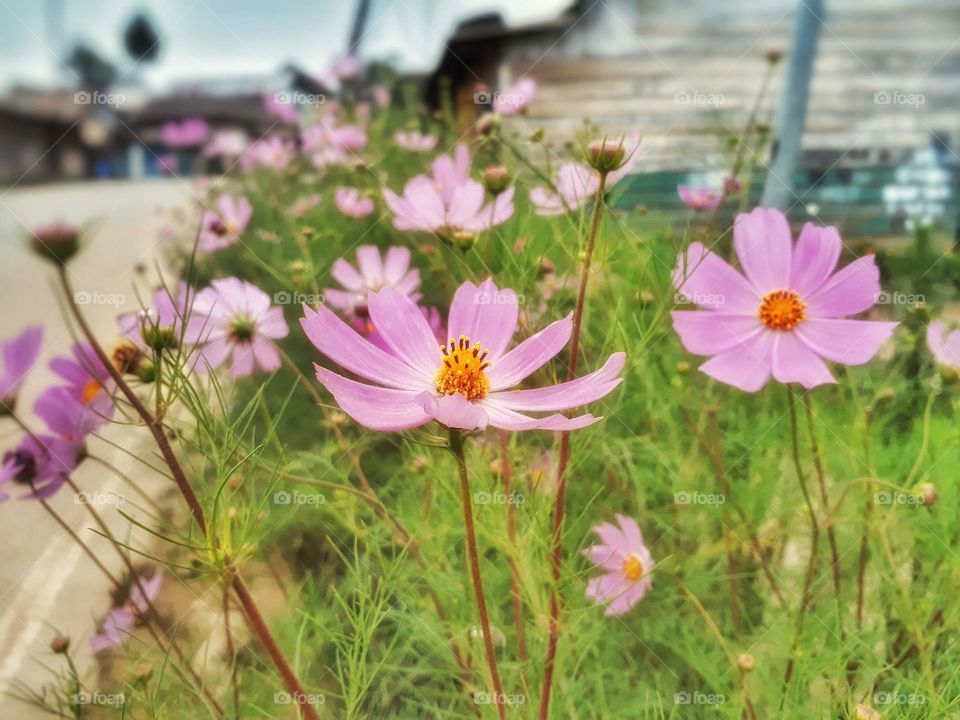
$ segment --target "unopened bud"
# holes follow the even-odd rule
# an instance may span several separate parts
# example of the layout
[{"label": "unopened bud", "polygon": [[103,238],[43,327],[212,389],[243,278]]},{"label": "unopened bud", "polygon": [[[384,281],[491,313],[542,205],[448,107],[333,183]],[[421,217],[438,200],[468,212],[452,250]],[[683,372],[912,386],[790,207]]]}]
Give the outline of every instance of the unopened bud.
[{"label": "unopened bud", "polygon": [[737,659],[737,665],[740,670],[744,672],[751,672],[755,667],[755,658],[749,653],[741,653]]},{"label": "unopened bud", "polygon": [[597,171],[605,174],[616,170],[623,166],[626,156],[626,151],[621,140],[602,139],[591,142],[587,147],[586,158],[589,165]]},{"label": "unopened bud", "polygon": [[428,462],[426,457],[422,455],[417,455],[411,460],[410,465],[411,470],[418,473],[424,470],[427,466]]},{"label": "unopened bud", "polygon": [[765,52],[764,56],[767,62],[773,65],[777,64],[782,60],[783,56],[783,52],[778,49],[770,49]]},{"label": "unopened bud", "polygon": [[855,720],[881,720],[881,716],[879,712],[871,706],[864,704],[857,704],[855,707]]},{"label": "unopened bud", "polygon": [[490,462],[490,469],[492,474],[496,477],[503,477],[506,466],[502,458],[496,458]]},{"label": "unopened bud", "polygon": [[152,325],[147,321],[141,329],[141,334],[146,345],[157,352],[175,348],[178,346],[178,339],[172,327]]},{"label": "unopened bud", "polygon": [[39,255],[55,263],[64,264],[79,250],[80,232],[77,228],[62,222],[49,225],[38,227],[31,232],[30,243],[32,249]]},{"label": "unopened bud", "polygon": [[547,275],[555,273],[555,266],[553,262],[548,258],[542,258],[539,265],[539,271],[541,275]]},{"label": "unopened bud", "polygon": [[70,645],[70,640],[67,636],[61,635],[57,635],[52,640],[49,647],[52,652],[56,654],[65,654],[68,652]]},{"label": "unopened bud", "polygon": [[156,378],[156,369],[152,360],[145,358],[139,365],[136,372],[136,376],[140,382],[147,384],[154,382]]},{"label": "unopened bud", "polygon": [[486,168],[483,178],[484,186],[490,194],[496,196],[505,191],[510,184],[512,179],[508,170],[502,165],[491,165]]},{"label": "unopened bud", "polygon": [[932,506],[937,502],[939,495],[936,487],[933,483],[925,482],[927,483],[922,483],[916,488],[917,496],[921,499],[924,506]]},{"label": "unopened bud", "polygon": [[465,251],[469,250],[475,243],[477,238],[476,234],[466,231],[455,231],[452,235],[451,240],[453,245],[462,250]]}]

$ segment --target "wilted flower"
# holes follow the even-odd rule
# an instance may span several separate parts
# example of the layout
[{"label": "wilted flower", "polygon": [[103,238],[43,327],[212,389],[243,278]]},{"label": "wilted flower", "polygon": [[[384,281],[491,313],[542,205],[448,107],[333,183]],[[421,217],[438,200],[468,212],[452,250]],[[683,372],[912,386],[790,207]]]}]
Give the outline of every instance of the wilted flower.
[{"label": "wilted flower", "polygon": [[17,336],[3,342],[0,346],[0,359],[3,363],[0,367],[0,414],[12,411],[15,407],[17,397],[22,384],[38,357],[43,337],[43,328],[39,326],[30,326],[25,329]]},{"label": "wilted flower", "polygon": [[129,591],[127,597],[118,600],[101,621],[98,633],[90,638],[91,649],[96,654],[113,647],[121,647],[131,633],[136,623],[142,619],[149,613],[151,604],[159,594],[163,579],[162,573],[158,568],[149,579],[139,575],[129,580]]},{"label": "wilted flower", "polygon": [[229,246],[235,243],[246,229],[252,216],[252,207],[246,197],[238,196],[222,195],[216,203],[217,212],[206,210],[203,216],[198,241],[198,252],[212,252]]},{"label": "wilted flower", "polygon": [[707,187],[693,187],[686,185],[677,185],[677,192],[681,200],[689,207],[697,211],[713,210],[719,206],[723,199],[723,192],[712,190]]},{"label": "wilted flower", "polygon": [[574,430],[600,420],[588,414],[570,418],[555,413],[542,418],[525,415],[524,411],[554,413],[587,404],[605,396],[618,385],[626,356],[615,352],[600,370],[579,379],[546,388],[523,390],[511,389],[555,356],[565,345],[573,330],[570,316],[556,322],[508,352],[507,348],[517,328],[518,302],[513,290],[500,290],[490,279],[478,286],[466,281],[455,293],[448,319],[449,342],[439,346],[420,308],[408,297],[390,288],[368,294],[370,321],[391,351],[384,352],[359,335],[322,305],[315,311],[305,306],[301,325],[314,346],[334,362],[374,384],[363,384],[318,367],[317,378],[332,394],[342,409],[361,425],[381,431],[403,431],[436,420],[446,427],[471,430],[490,425],[510,430]]},{"label": "wilted flower", "polygon": [[622,615],[642,600],[652,585],[651,571],[654,565],[652,557],[642,538],[642,534],[635,520],[620,514],[616,514],[617,524],[604,523],[592,528],[602,542],[584,550],[583,554],[605,573],[590,580],[586,592],[587,597],[599,604],[607,605],[605,615],[609,617]]},{"label": "wilted flower", "polygon": [[435,136],[425,134],[418,131],[398,131],[394,134],[394,142],[399,148],[414,152],[424,152],[432,150],[436,145],[438,141]]},{"label": "wilted flower", "polygon": [[373,212],[374,206],[373,200],[368,197],[363,197],[356,188],[342,187],[338,187],[335,192],[335,203],[338,209],[345,215],[349,217],[358,218],[364,217]]},{"label": "wilted flower", "polygon": [[281,358],[273,341],[285,337],[289,331],[281,308],[272,306],[270,296],[250,283],[232,277],[213,281],[210,286],[197,294],[184,336],[185,341],[199,345],[198,371],[214,370],[232,356],[230,375],[236,377],[253,374],[255,366],[267,372],[275,371],[281,364]]},{"label": "wilted flower", "polygon": [[841,251],[841,240],[836,228],[805,224],[794,247],[786,218],[779,210],[761,208],[737,216],[734,227],[734,246],[746,278],[700,243],[693,243],[679,261],[673,280],[681,296],[702,308],[698,311],[672,311],[673,324],[685,348],[693,354],[713,356],[699,370],[715,379],[752,393],[762,388],[771,375],[781,383],[797,382],[807,388],[835,381],[823,359],[849,365],[866,364],[889,337],[898,323],[846,319],[871,308],[880,295],[879,272],[872,255],[863,257],[834,273]]}]

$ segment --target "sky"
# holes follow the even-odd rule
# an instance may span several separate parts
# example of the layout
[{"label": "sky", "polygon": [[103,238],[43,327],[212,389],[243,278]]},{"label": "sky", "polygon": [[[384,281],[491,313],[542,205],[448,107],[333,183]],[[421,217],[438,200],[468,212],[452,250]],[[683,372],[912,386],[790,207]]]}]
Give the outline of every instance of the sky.
[{"label": "sky", "polygon": [[[0,0],[0,89],[19,83],[47,86],[70,83],[72,75],[61,64],[77,41],[91,46],[116,66],[124,80],[136,80],[158,90],[192,78],[266,74],[292,59],[311,73],[322,74],[346,48],[355,7],[355,0]],[[510,26],[553,17],[571,4],[571,0],[397,0],[372,0],[370,16],[359,51],[365,59],[390,59],[405,71],[429,70],[439,58],[444,41],[459,21],[482,12],[499,11]],[[124,53],[122,31],[139,10],[146,14],[161,37],[161,54],[156,63],[137,65]]]}]

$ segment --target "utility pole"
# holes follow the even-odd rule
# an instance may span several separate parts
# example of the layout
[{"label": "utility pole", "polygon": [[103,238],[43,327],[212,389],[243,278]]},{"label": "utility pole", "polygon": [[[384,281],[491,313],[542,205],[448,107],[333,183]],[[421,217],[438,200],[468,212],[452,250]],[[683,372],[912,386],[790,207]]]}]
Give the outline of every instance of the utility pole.
[{"label": "utility pole", "polygon": [[350,35],[347,53],[354,55],[358,55],[360,42],[361,42],[369,13],[370,5],[370,0],[358,0]]},{"label": "utility pole", "polygon": [[761,206],[785,210],[795,202],[793,179],[798,163],[806,117],[815,56],[824,13],[824,0],[800,0],[788,68],[787,78],[784,84],[777,118],[771,162],[765,182]]}]

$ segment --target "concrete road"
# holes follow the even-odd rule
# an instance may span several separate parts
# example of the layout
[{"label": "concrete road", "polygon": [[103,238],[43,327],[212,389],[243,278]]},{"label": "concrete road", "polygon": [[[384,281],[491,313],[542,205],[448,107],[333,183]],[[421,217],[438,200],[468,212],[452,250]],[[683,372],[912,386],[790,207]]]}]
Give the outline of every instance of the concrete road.
[{"label": "concrete road", "polygon": [[[91,301],[83,307],[94,328],[105,343],[114,341],[117,313],[138,308],[134,285],[143,292],[156,282],[152,266],[159,256],[158,235],[166,220],[157,210],[187,205],[192,189],[183,181],[172,179],[143,181],[103,181],[16,189],[0,195],[0,338],[8,338],[28,324],[41,323],[45,329],[42,357],[22,393],[19,408],[29,423],[36,422],[29,411],[36,397],[53,378],[46,365],[55,355],[68,352],[72,339],[60,307],[53,268],[26,250],[25,228],[58,219],[74,223],[91,223],[92,234],[85,249],[69,264],[75,289]],[[36,687],[50,678],[40,664],[57,665],[47,648],[55,628],[69,636],[89,677],[94,675],[87,643],[97,617],[109,606],[108,584],[101,573],[51,517],[35,502],[10,500],[0,506],[5,551],[0,562],[0,693],[6,694],[14,678]],[[112,473],[88,459],[76,470],[75,481],[86,492],[104,501],[98,508],[115,528],[127,535],[129,525],[118,515],[116,496],[127,499],[126,512],[143,503]],[[92,520],[67,487],[52,500],[52,505],[85,540],[98,549],[116,574],[121,574],[122,563],[106,542],[91,531]],[[91,440],[91,453],[108,460],[155,494],[166,481],[144,469],[143,465],[103,440]],[[104,436],[138,450],[144,458],[154,453],[141,428],[107,427]],[[6,697],[0,701],[0,717],[24,720],[47,717]],[[17,442],[20,432],[11,419],[0,418],[0,451]],[[134,268],[141,263],[151,268],[147,277],[139,276]]]}]

